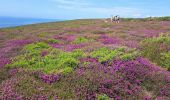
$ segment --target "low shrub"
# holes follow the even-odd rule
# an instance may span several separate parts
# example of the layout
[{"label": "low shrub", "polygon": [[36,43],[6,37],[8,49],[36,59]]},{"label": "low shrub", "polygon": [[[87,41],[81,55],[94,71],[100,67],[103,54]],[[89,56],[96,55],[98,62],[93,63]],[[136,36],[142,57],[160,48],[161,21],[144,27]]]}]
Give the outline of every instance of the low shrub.
[{"label": "low shrub", "polygon": [[40,37],[46,37],[48,33],[44,32],[40,33],[37,35]]},{"label": "low shrub", "polygon": [[127,53],[122,55],[119,57],[123,60],[131,60],[135,58],[135,56],[133,54]]},{"label": "low shrub", "polygon": [[[65,52],[57,49],[49,48],[47,44],[43,43],[39,43],[35,44],[31,44],[26,46],[23,51],[25,52],[23,54],[18,56],[14,58],[12,63],[6,66],[11,67],[21,67],[27,70],[40,70],[48,74],[53,74],[53,73],[57,74],[62,73],[66,74],[73,71],[77,66],[79,62],[79,58],[84,57],[85,55],[83,51],[79,50],[75,50],[71,52]],[[48,49],[49,53],[43,56],[41,56],[41,52],[45,50]]]},{"label": "low shrub", "polygon": [[48,39],[47,42],[50,43],[59,43],[60,41],[56,39]]},{"label": "low shrub", "polygon": [[94,34],[105,34],[105,32],[103,31],[97,30],[92,32]]},{"label": "low shrub", "polygon": [[80,37],[76,38],[73,42],[73,43],[78,44],[86,42],[88,42],[88,39],[84,37]]},{"label": "low shrub", "polygon": [[92,57],[94,58],[98,58],[99,63],[100,62],[104,62],[110,60],[111,60],[122,53],[123,53],[122,50],[122,48],[114,49],[116,50],[111,50],[107,48],[99,48],[101,49],[94,50],[91,54]]},{"label": "low shrub", "polygon": [[101,95],[99,95],[97,96],[98,100],[109,100],[109,97],[105,94]]},{"label": "low shrub", "polygon": [[170,21],[170,17],[168,16],[164,16],[166,17],[156,17],[153,19],[160,21]]},{"label": "low shrub", "polygon": [[166,68],[170,71],[170,50],[169,52],[163,53],[161,55],[161,65]]},{"label": "low shrub", "polygon": [[[170,49],[170,37],[166,36],[161,36],[159,37],[153,38],[149,38],[142,41],[141,43],[141,47],[142,53],[141,51],[142,56],[147,58],[155,63],[156,63],[161,66],[165,66],[164,65],[162,62],[166,59],[169,60],[167,59],[168,55],[167,57],[168,53],[167,52],[169,51]],[[167,53],[167,55],[165,54]]]},{"label": "low shrub", "polygon": [[47,49],[50,48],[48,44],[43,42],[38,42],[40,43],[36,43],[30,44],[25,46],[23,50],[27,53],[34,54],[39,54],[43,49]]},{"label": "low shrub", "polygon": [[135,49],[129,49],[125,54],[124,52],[121,56],[120,54],[120,59],[123,60],[132,60],[136,58],[136,57],[140,55],[139,51]]}]

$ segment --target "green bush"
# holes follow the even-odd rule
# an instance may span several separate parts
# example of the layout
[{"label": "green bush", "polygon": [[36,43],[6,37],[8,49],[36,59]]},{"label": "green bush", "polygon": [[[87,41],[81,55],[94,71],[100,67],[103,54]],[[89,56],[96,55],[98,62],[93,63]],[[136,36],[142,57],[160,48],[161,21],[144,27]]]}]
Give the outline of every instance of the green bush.
[{"label": "green bush", "polygon": [[169,52],[163,53],[161,55],[161,65],[169,70],[170,70],[170,50]]},{"label": "green bush", "polygon": [[[24,48],[24,52],[23,54],[18,56],[14,58],[12,63],[6,66],[9,67],[19,67],[23,68],[27,70],[40,70],[48,74],[57,73],[63,73],[65,74],[70,72],[78,66],[79,60],[78,59],[85,56],[84,52],[80,50],[75,50],[72,52],[66,52],[56,49],[50,48],[44,43],[39,43],[35,44],[32,44],[28,45]],[[50,51],[46,56],[41,56],[40,54],[44,49]]]},{"label": "green bush", "polygon": [[109,97],[105,94],[101,95],[99,95],[97,96],[98,100],[109,100]]},{"label": "green bush", "polygon": [[49,49],[50,47],[47,43],[41,42],[37,43],[30,44],[24,47],[24,51],[31,54],[36,54],[34,55],[40,54],[41,51],[45,49]]},{"label": "green bush", "polygon": [[55,39],[48,39],[47,42],[50,43],[60,43],[60,41]]},{"label": "green bush", "polygon": [[127,53],[122,55],[119,57],[123,60],[130,60],[134,59],[135,56],[130,53]]},{"label": "green bush", "polygon": [[46,37],[48,33],[44,32],[40,33],[37,35],[40,37]]},{"label": "green bush", "polygon": [[162,62],[164,61],[162,59],[165,57],[162,57],[162,53],[167,53],[170,48],[170,37],[166,36],[159,36],[161,37],[153,38],[145,39],[145,40],[141,42],[141,48],[142,52],[141,53],[143,57],[145,57],[161,66],[164,66]]},{"label": "green bush", "polygon": [[70,53],[72,57],[77,58],[75,59],[81,58],[86,56],[84,52],[83,51],[79,49],[76,49]]},{"label": "green bush", "polygon": [[139,50],[133,49],[129,49],[128,52],[124,53],[121,55],[120,54],[120,59],[125,60],[131,60],[135,59],[138,55],[140,55],[138,51]]},{"label": "green bush", "polygon": [[99,61],[100,62],[104,62],[108,60],[111,60],[116,57],[116,56],[121,54],[122,52],[123,54],[122,49],[123,48],[114,49],[116,50],[111,50],[107,48],[102,48],[98,49],[92,52],[91,55],[93,58],[97,58]]},{"label": "green bush", "polygon": [[84,37],[80,37],[76,38],[73,42],[73,43],[78,44],[86,42],[88,42],[88,39]]}]

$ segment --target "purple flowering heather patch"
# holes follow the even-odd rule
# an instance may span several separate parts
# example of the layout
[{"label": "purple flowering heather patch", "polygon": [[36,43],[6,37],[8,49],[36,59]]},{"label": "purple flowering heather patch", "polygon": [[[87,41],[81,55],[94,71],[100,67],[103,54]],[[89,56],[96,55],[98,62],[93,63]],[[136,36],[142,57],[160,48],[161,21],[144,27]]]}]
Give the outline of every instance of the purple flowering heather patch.
[{"label": "purple flowering heather patch", "polygon": [[[119,100],[130,98],[137,97],[142,92],[142,88],[141,86],[143,82],[148,81],[148,79],[152,78],[151,76],[155,74],[155,73],[159,73],[163,71],[160,68],[153,64],[151,62],[144,58],[139,57],[134,60],[125,61],[119,60],[114,60],[112,64],[113,65],[105,64],[107,65],[103,65],[97,62],[92,64],[88,65],[88,67],[82,68],[80,68],[76,70],[77,74],[77,77],[85,77],[95,85],[94,87],[97,86],[97,89],[91,90],[90,89],[91,96],[90,94],[87,96],[86,94],[88,90],[81,88],[77,94],[81,95],[79,94],[86,96],[84,97],[94,97],[93,93],[94,94],[105,94],[110,97],[116,99],[116,98]],[[168,85],[166,87],[161,90],[162,91],[161,93],[166,97],[169,92],[168,88],[167,90]],[[82,61],[87,61],[83,59]],[[168,76],[168,74],[165,75]],[[93,86],[94,85],[90,86],[93,87]],[[89,77],[92,76],[94,77]]]},{"label": "purple flowering heather patch", "polygon": [[71,42],[75,40],[76,36],[71,34],[65,34],[61,35],[57,35],[52,38],[56,39],[61,40],[68,42]]},{"label": "purple flowering heather patch", "polygon": [[62,75],[58,75],[50,74],[52,75],[43,74],[39,74],[39,78],[44,82],[50,84],[55,82],[59,80],[61,76]]},{"label": "purple flowering heather patch", "polygon": [[19,70],[16,68],[12,68],[14,69],[11,69],[8,71],[9,75],[13,76],[17,74]]},{"label": "purple flowering heather patch", "polygon": [[170,26],[170,21],[165,21],[163,22],[159,23],[164,26]]},{"label": "purple flowering heather patch", "polygon": [[49,44],[51,47],[61,49],[65,51],[73,51],[75,49],[79,49],[86,46],[87,45],[83,43],[79,44],[66,44],[62,43],[64,44]]},{"label": "purple flowering heather patch", "polygon": [[145,37],[151,38],[154,37],[158,37],[159,35],[159,34],[167,32],[167,30],[153,30],[149,29],[151,30],[140,30],[138,31],[142,33],[146,36]]},{"label": "purple flowering heather patch", "polygon": [[84,68],[80,68],[75,71],[78,75],[78,77],[82,76],[85,72]]},{"label": "purple flowering heather patch", "polygon": [[134,48],[138,48],[139,47],[139,43],[135,41],[126,41],[125,44],[127,47]]},{"label": "purple flowering heather patch", "polygon": [[14,100],[12,99],[18,100],[22,100],[22,95],[17,94],[19,93],[14,92],[13,88],[14,84],[18,83],[20,81],[16,78],[12,78],[14,79],[7,80],[6,82],[2,83],[2,85],[0,86],[2,86],[0,90],[1,93],[0,96],[2,100]]},{"label": "purple flowering heather patch", "polygon": [[11,51],[15,48],[17,47],[14,45],[10,45],[12,46],[6,46],[1,49],[0,50],[0,57],[4,57],[6,53],[12,52]]},{"label": "purple flowering heather patch", "polygon": [[99,37],[99,41],[100,41],[104,44],[120,44],[121,42],[121,40],[120,39],[115,37],[115,38],[110,37],[104,34],[103,36],[103,34]]},{"label": "purple flowering heather patch", "polygon": [[80,59],[80,62],[90,62],[97,63],[98,62],[97,59],[93,58],[84,58]]},{"label": "purple flowering heather patch", "polygon": [[61,48],[65,45],[63,44],[48,44],[52,47],[55,48]]},{"label": "purple flowering heather patch", "polygon": [[170,97],[170,81],[169,79],[169,84],[165,85],[160,91],[160,96],[165,96]]},{"label": "purple flowering heather patch", "polygon": [[42,57],[46,56],[48,53],[47,51],[42,51],[41,54]]},{"label": "purple flowering heather patch", "polygon": [[[48,97],[39,95],[35,95],[33,96],[35,100],[47,100],[47,98]],[[26,99],[31,100],[29,98]]]},{"label": "purple flowering heather patch", "polygon": [[145,95],[144,100],[151,100],[151,97],[150,96],[146,96]]},{"label": "purple flowering heather patch", "polygon": [[10,63],[11,63],[11,60],[6,58],[0,58],[0,68],[1,68]]},{"label": "purple flowering heather patch", "polygon": [[32,40],[11,40],[7,42],[6,45],[11,46],[11,45],[18,46],[24,46],[24,45],[32,43]]},{"label": "purple flowering heather patch", "polygon": [[63,49],[66,51],[73,51],[75,49],[79,49],[86,46],[86,44],[70,44],[66,45]]}]

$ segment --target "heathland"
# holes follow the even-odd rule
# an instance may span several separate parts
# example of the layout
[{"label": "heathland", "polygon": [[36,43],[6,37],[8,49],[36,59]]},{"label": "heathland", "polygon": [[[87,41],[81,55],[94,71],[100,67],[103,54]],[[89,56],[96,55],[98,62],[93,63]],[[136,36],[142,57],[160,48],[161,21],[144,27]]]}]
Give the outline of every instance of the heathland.
[{"label": "heathland", "polygon": [[117,23],[105,22],[100,19],[87,19],[85,20],[75,20],[59,22],[39,24],[14,27],[15,28],[6,28],[0,29],[0,98],[3,100],[33,100],[31,99],[40,100],[82,100],[170,100],[170,21],[162,19],[161,20],[135,19],[125,19]]}]

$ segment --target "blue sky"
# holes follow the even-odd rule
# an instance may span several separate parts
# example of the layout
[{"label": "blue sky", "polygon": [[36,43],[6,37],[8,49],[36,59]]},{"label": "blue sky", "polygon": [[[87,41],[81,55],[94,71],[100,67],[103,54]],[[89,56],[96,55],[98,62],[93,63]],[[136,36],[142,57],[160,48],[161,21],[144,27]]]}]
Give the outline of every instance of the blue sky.
[{"label": "blue sky", "polygon": [[125,17],[137,17],[158,16],[166,16],[170,15],[170,11],[169,3],[170,5],[170,0],[0,0],[0,16],[24,17],[41,18],[63,19],[69,19],[90,18],[100,18],[109,17],[112,15],[119,15]]}]

